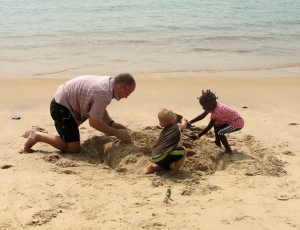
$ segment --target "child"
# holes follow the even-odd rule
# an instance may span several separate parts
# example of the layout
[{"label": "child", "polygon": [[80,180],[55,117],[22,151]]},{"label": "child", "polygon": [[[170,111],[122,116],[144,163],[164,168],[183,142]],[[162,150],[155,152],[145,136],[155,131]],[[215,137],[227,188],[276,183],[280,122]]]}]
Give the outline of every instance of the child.
[{"label": "child", "polygon": [[209,123],[206,128],[196,135],[190,136],[193,141],[199,138],[206,133],[214,126],[215,136],[215,144],[220,147],[222,143],[225,148],[225,153],[233,153],[229,145],[226,136],[223,134],[237,131],[243,128],[244,124],[243,118],[234,110],[228,106],[220,103],[215,100],[219,98],[209,90],[203,91],[202,89],[202,97],[198,98],[200,103],[204,110],[204,112],[195,118],[190,121],[190,123],[193,123],[203,119],[211,112],[211,119]]},{"label": "child", "polygon": [[[159,124],[163,129],[161,132],[152,152],[152,162],[155,164],[150,164],[141,172],[144,174],[148,174],[163,170],[171,170],[171,174],[173,175],[177,174],[185,159],[188,151],[183,148],[177,146],[180,140],[181,130],[187,127],[187,121],[185,118],[181,119],[181,123],[177,125],[177,116],[170,110],[163,108],[158,114]],[[172,169],[171,164],[174,163],[174,167]]]}]

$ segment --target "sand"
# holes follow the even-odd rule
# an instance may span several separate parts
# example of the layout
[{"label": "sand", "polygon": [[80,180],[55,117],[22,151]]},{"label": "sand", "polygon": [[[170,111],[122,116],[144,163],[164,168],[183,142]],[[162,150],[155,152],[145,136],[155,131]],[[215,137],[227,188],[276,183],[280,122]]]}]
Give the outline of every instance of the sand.
[{"label": "sand", "polygon": [[[21,79],[1,79],[0,90],[1,101],[0,166],[0,195],[0,229],[162,229],[294,229],[300,229],[300,150],[299,146],[300,128],[299,77],[270,78],[258,77],[232,77],[192,76],[137,76],[137,89],[127,100],[113,101],[107,109],[113,119],[129,127],[132,138],[132,144],[126,144],[93,129],[86,122],[80,128],[83,151],[78,154],[64,154],[50,146],[40,143],[33,147],[34,153],[19,153],[25,142],[28,131],[34,128],[44,132],[56,134],[49,112],[49,104],[59,84],[63,83],[68,78],[42,79],[33,78]],[[236,109],[245,118],[245,127],[240,131],[227,135],[230,145],[234,151],[232,155],[221,155],[223,149],[211,144],[214,137],[212,132],[192,143],[187,137],[206,126],[209,121],[208,117],[196,123],[192,130],[183,130],[181,144],[189,149],[189,154],[179,174],[174,177],[165,172],[145,176],[138,173],[149,163],[151,151],[160,130],[157,120],[157,111],[162,107],[167,107],[189,119],[203,112],[196,98],[201,94],[201,89],[210,89],[218,94],[218,100]],[[163,203],[168,189],[171,189],[171,199]],[[12,116],[20,116],[21,120],[12,120]]]}]

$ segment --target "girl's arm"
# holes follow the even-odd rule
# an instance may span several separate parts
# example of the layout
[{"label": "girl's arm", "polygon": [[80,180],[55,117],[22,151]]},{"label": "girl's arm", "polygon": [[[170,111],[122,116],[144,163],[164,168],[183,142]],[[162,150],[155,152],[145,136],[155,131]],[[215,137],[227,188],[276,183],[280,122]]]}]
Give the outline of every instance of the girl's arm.
[{"label": "girl's arm", "polygon": [[189,137],[194,141],[195,140],[196,140],[205,134],[214,126],[215,122],[215,120],[211,120],[207,126],[207,127],[204,128],[201,132],[196,135],[193,135]]},{"label": "girl's arm", "polygon": [[192,123],[191,124],[203,119],[204,118],[207,116],[208,112],[204,111],[204,112],[188,122]]}]

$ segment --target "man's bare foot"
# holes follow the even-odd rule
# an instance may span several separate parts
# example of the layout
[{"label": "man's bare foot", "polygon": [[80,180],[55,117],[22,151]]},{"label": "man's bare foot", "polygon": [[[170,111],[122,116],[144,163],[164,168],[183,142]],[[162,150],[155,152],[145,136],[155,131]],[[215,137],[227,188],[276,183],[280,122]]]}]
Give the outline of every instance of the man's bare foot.
[{"label": "man's bare foot", "polygon": [[21,149],[17,152],[20,154],[27,153],[31,153],[38,152],[38,150],[29,149],[29,151],[28,152],[24,152],[24,149]]},{"label": "man's bare foot", "polygon": [[38,132],[39,131],[33,130],[31,130],[28,136],[27,140],[24,145],[24,153],[28,153],[32,152],[31,148],[37,143],[36,136]]}]

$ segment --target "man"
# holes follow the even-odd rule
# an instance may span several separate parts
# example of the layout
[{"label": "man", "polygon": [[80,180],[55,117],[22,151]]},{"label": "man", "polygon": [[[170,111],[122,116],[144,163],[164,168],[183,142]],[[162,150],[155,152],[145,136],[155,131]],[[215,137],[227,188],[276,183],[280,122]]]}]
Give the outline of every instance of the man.
[{"label": "man", "polygon": [[111,119],[106,109],[112,99],[119,100],[123,98],[127,98],[135,89],[136,85],[135,81],[131,74],[123,73],[115,77],[103,76],[96,76],[90,75],[77,77],[59,86],[50,105],[51,116],[55,122],[55,126],[59,136],[55,136],[40,132],[36,130],[31,131],[24,146],[24,152],[30,152],[32,147],[37,143],[40,142],[46,143],[64,152],[77,153],[81,151],[80,136],[78,126],[88,119],[90,126],[109,135],[115,136],[119,139],[125,141],[130,141],[130,137],[126,129],[122,124],[116,123]]}]

